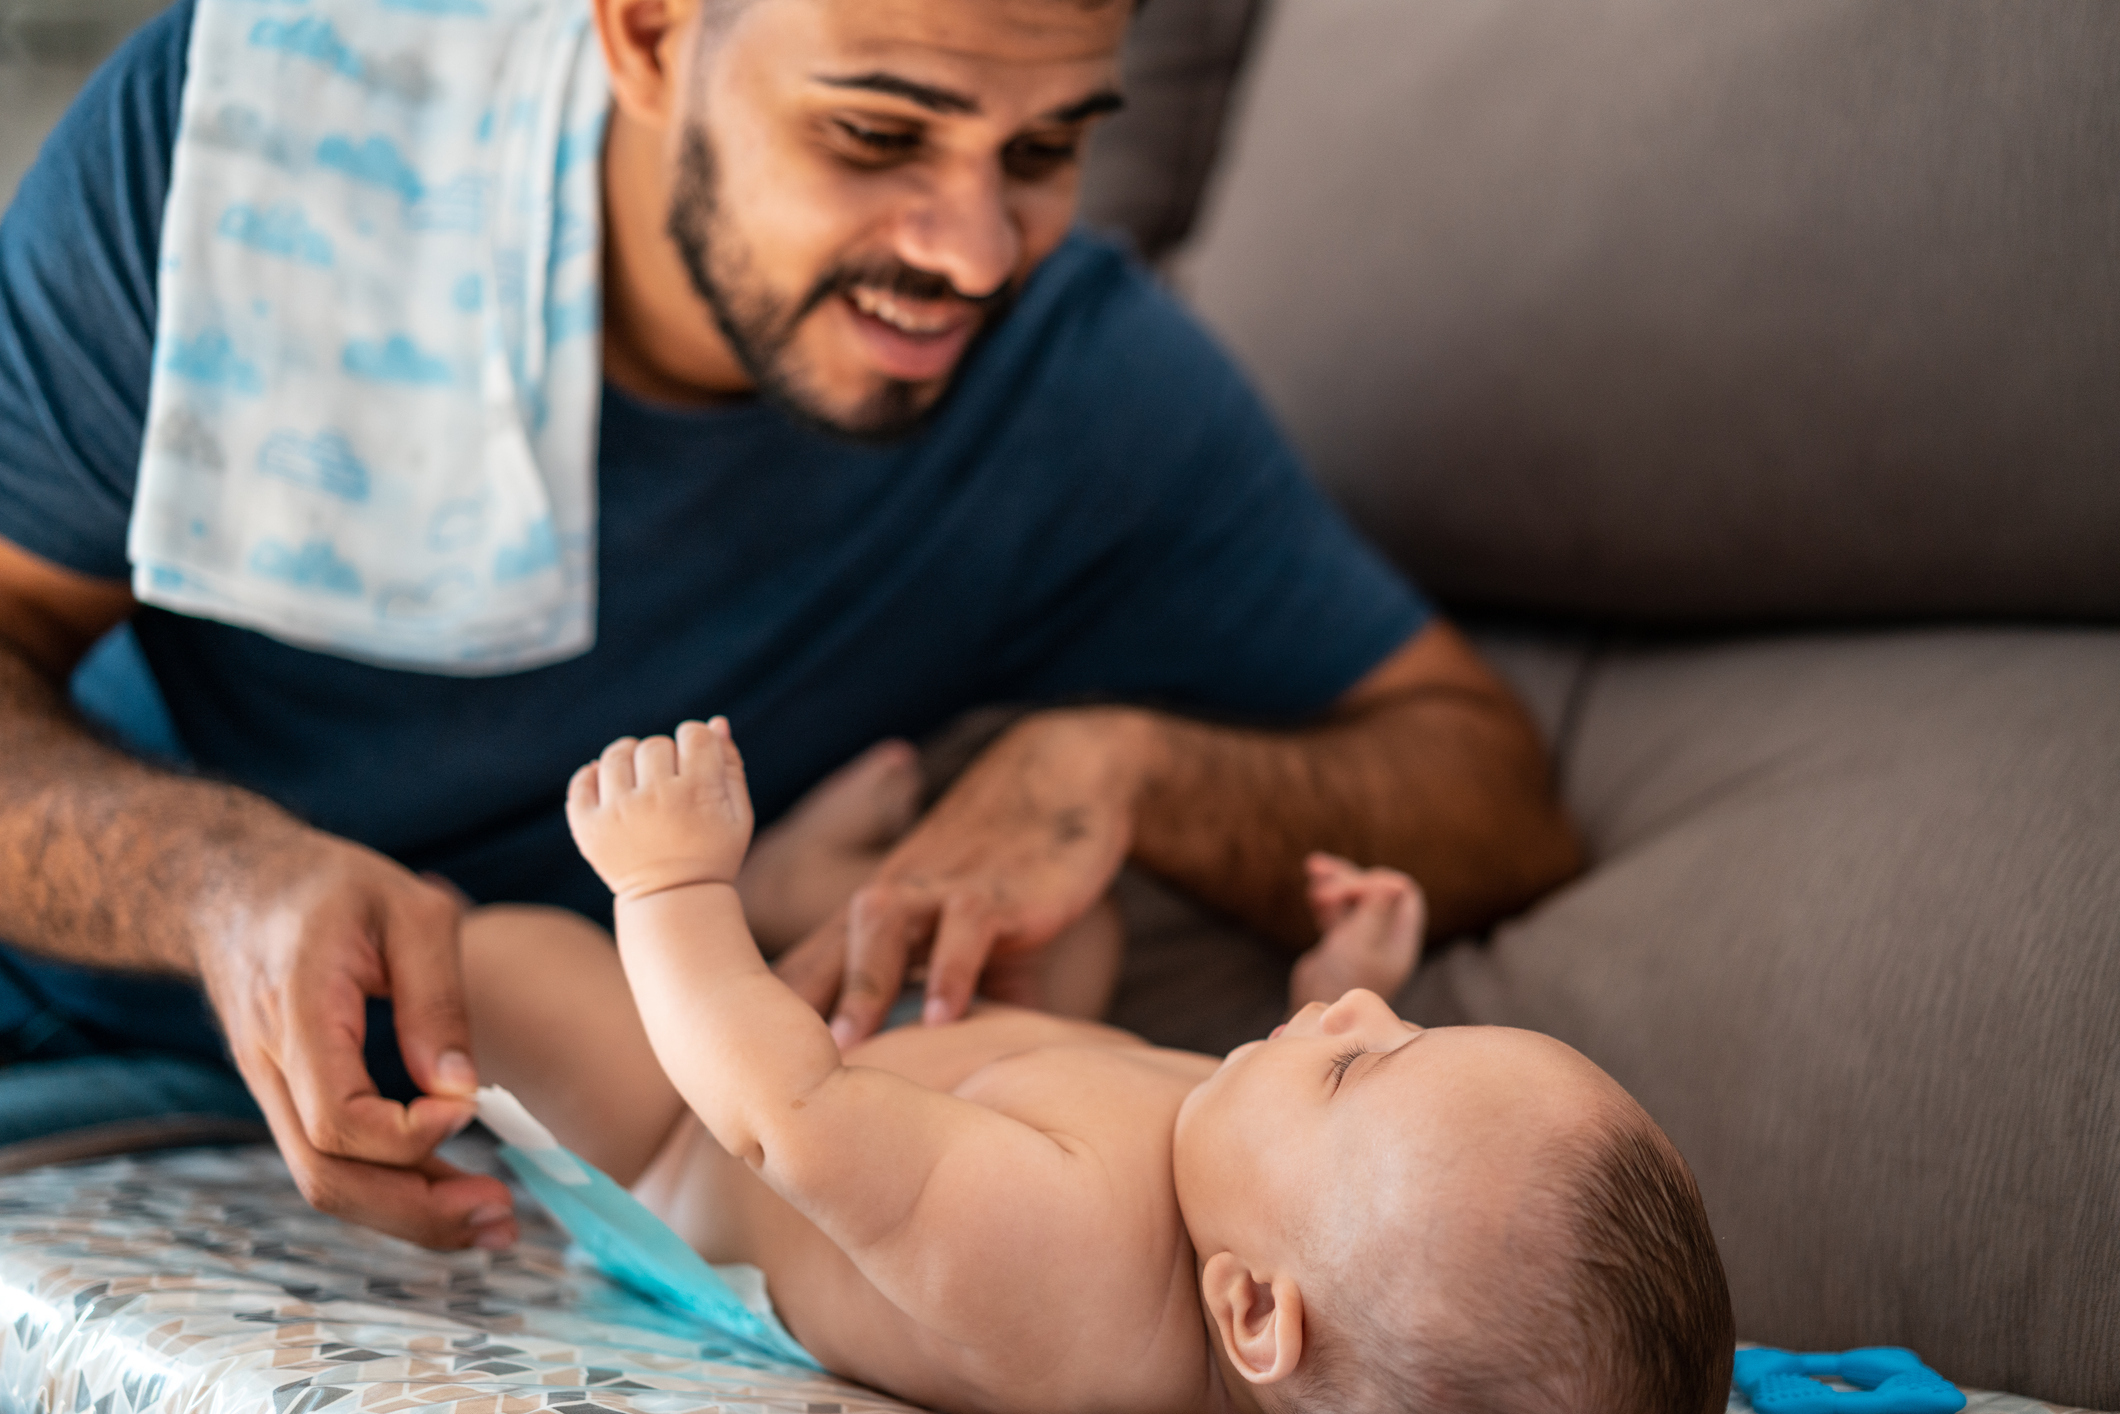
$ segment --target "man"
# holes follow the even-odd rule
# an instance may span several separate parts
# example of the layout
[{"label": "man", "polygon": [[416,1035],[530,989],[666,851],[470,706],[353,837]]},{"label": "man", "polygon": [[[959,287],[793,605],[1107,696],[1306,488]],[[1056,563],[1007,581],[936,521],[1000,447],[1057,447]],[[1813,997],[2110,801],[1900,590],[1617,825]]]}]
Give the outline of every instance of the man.
[{"label": "man", "polygon": [[[93,969],[196,979],[305,1196],[320,1207],[433,1246],[504,1245],[515,1235],[504,1187],[436,1160],[434,1146],[468,1122],[473,1084],[456,957],[458,897],[558,902],[601,917],[609,903],[567,843],[560,799],[569,772],[610,737],[725,712],[743,737],[764,818],[871,740],[925,731],[977,701],[1076,702],[1027,715],[982,756],[839,914],[782,964],[849,1039],[869,1032],[922,955],[932,1020],[960,1013],[990,957],[1034,952],[1092,905],[1129,858],[1291,942],[1307,939],[1300,858],[1319,847],[1416,875],[1443,934],[1502,915],[1569,874],[1577,857],[1530,726],[1507,692],[1308,487],[1263,411],[1207,340],[1110,248],[1070,233],[1082,141],[1115,105],[1125,0],[594,0],[613,100],[602,155],[604,305],[597,640],[587,653],[527,672],[455,678],[358,662],[135,600],[124,553],[151,368],[159,231],[193,12],[184,5],[147,27],[76,103],[0,226],[0,886],[0,931],[26,954]],[[90,643],[129,619],[201,776],[171,774],[94,739],[66,708],[64,682]],[[89,1034],[123,1043],[156,1027],[120,978],[20,965]],[[387,997],[413,1097],[380,1095],[368,999]]]}]

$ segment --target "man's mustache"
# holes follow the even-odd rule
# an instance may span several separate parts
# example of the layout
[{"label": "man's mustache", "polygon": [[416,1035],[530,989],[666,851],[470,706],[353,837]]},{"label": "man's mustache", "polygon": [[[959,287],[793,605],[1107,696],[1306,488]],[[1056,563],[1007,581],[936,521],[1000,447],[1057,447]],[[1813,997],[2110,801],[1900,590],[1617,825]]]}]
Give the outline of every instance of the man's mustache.
[{"label": "man's mustache", "polygon": [[829,299],[861,286],[906,299],[925,301],[953,300],[969,306],[983,318],[1004,309],[1016,294],[1013,281],[1005,282],[987,295],[974,296],[958,291],[949,277],[892,259],[837,266],[819,279],[788,322],[790,329]]}]

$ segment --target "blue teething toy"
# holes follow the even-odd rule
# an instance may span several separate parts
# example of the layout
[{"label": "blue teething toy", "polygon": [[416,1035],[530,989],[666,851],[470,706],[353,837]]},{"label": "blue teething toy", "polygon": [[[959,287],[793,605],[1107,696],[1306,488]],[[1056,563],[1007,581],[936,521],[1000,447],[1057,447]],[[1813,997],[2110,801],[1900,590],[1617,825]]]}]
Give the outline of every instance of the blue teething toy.
[{"label": "blue teething toy", "polygon": [[[1735,1357],[1734,1380],[1758,1414],[1953,1414],[1966,1406],[1965,1396],[1908,1350],[1896,1347],[1870,1347],[1839,1353],[1800,1354],[1765,1348],[1738,1350]],[[1853,1391],[1831,1389],[1814,1376],[1832,1377],[1859,1387]]]}]

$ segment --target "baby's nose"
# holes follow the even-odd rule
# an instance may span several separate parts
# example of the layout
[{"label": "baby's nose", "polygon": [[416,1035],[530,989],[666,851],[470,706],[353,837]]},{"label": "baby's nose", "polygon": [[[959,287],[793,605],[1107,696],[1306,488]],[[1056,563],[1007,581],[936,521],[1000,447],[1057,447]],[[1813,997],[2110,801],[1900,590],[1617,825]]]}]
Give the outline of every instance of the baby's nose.
[{"label": "baby's nose", "polygon": [[1388,1005],[1376,992],[1358,988],[1346,992],[1324,1012],[1319,1023],[1325,1032],[1335,1034],[1394,1015]]}]

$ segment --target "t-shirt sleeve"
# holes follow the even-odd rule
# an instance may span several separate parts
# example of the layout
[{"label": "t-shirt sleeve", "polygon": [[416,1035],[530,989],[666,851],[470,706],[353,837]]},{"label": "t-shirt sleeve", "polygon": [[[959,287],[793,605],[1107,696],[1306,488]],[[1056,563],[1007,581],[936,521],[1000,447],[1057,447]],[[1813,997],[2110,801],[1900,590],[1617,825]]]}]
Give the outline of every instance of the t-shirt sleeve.
[{"label": "t-shirt sleeve", "polygon": [[1132,271],[1129,283],[1104,304],[1072,368],[1090,370],[1071,438],[1102,469],[1075,492],[1076,534],[1089,541],[1116,521],[1125,530],[1104,545],[1098,561],[1034,612],[1052,629],[1016,689],[1027,700],[1106,695],[1240,718],[1287,721],[1324,709],[1423,627],[1433,612],[1418,591],[1361,536],[1313,481],[1271,415],[1226,354],[1166,295]]},{"label": "t-shirt sleeve", "polygon": [[179,114],[192,7],[187,0],[143,26],[90,80],[47,140],[0,222],[0,538],[78,572],[110,579],[127,575],[125,540],[149,389],[161,220]]}]

